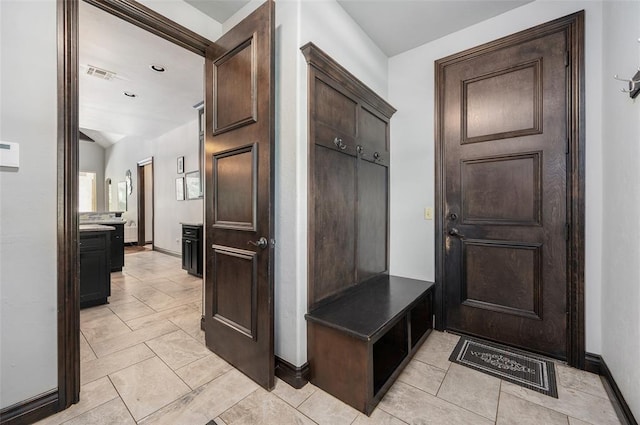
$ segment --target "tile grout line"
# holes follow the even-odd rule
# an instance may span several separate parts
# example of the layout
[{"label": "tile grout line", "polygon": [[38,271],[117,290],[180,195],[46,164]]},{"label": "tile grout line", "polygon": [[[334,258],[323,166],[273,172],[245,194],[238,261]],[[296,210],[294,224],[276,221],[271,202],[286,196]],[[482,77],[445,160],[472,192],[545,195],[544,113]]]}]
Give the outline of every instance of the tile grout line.
[{"label": "tile grout line", "polygon": [[122,397],[116,386],[109,375],[107,375],[107,378],[116,392],[118,396],[119,400],[120,399],[127,410],[129,414],[135,423],[137,424],[138,422],[127,404]]}]

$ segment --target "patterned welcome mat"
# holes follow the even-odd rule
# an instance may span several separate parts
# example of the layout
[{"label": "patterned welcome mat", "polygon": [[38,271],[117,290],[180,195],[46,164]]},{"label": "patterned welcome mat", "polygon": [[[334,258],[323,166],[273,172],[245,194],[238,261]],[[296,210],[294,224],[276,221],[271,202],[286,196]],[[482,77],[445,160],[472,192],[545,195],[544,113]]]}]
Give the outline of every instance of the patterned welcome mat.
[{"label": "patterned welcome mat", "polygon": [[525,352],[489,342],[476,340],[465,337],[461,337],[449,360],[504,380],[558,399],[554,366],[553,362],[535,357]]}]

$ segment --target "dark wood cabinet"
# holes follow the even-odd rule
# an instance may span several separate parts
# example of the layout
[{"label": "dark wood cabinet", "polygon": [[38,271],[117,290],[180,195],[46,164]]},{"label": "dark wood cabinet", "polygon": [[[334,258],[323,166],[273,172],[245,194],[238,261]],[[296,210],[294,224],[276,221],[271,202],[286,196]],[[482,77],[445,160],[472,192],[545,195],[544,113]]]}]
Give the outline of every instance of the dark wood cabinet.
[{"label": "dark wood cabinet", "polygon": [[111,238],[110,242],[111,248],[111,271],[122,271],[124,264],[124,224],[108,224],[116,229],[111,232]]},{"label": "dark wood cabinet", "polygon": [[310,42],[301,49],[309,65],[309,248],[308,314],[307,320],[310,379],[312,383],[366,414],[371,412],[429,333],[432,323],[432,282],[389,276],[389,163],[390,157],[389,124],[395,109]]},{"label": "dark wood cabinet", "polygon": [[80,231],[80,242],[79,246],[80,266],[80,307],[82,308],[107,303],[107,299],[110,295],[111,245],[111,236],[112,230],[102,230]]},{"label": "dark wood cabinet", "polygon": [[196,225],[182,224],[182,268],[190,274],[200,277],[203,275],[202,246],[202,225]]}]

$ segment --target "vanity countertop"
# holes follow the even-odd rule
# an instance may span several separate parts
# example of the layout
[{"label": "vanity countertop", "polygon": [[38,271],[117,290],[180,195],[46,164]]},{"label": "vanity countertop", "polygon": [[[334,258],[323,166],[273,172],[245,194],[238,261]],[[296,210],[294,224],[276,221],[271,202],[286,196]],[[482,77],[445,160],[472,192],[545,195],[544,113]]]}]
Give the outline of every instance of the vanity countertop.
[{"label": "vanity countertop", "polygon": [[196,223],[184,222],[180,222],[181,225],[194,226],[203,226],[203,223]]},{"label": "vanity countertop", "polygon": [[85,232],[106,231],[112,231],[116,229],[112,226],[103,225],[99,224],[80,224],[79,227],[79,232]]},{"label": "vanity countertop", "polygon": [[121,219],[112,219],[108,220],[80,220],[80,225],[91,225],[95,224],[100,225],[109,225],[120,224],[124,224],[128,221],[127,220]]}]

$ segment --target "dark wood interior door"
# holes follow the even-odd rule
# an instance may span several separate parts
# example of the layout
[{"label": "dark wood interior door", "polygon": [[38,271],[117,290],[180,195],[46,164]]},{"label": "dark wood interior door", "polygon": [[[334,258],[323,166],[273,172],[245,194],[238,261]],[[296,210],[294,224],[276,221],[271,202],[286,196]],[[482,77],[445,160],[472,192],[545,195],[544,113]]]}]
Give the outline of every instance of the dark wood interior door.
[{"label": "dark wood interior door", "polygon": [[441,228],[443,233],[445,317],[447,328],[563,359],[567,357],[567,254],[568,250],[567,175],[569,98],[568,35],[564,30],[534,33],[530,38],[513,37],[513,41],[478,54],[479,48],[439,69],[439,109],[442,119],[441,134],[444,185]]},{"label": "dark wood interior door", "polygon": [[206,59],[205,108],[206,119],[205,174],[206,207],[205,212],[206,234],[205,317],[206,346],[265,388],[270,389],[274,384],[273,314],[273,215],[274,88],[274,3],[270,0],[225,34],[208,50]]}]

